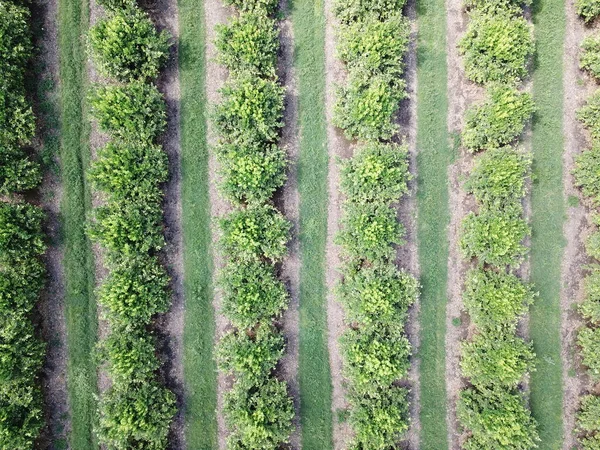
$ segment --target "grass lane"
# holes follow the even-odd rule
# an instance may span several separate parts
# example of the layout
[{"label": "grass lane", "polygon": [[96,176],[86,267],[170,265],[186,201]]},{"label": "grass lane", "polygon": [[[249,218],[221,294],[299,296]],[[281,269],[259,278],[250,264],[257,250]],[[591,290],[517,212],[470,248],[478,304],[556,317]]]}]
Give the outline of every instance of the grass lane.
[{"label": "grass lane", "polygon": [[299,364],[300,408],[302,432],[302,448],[306,450],[324,450],[332,448],[332,421],[331,404],[332,388],[327,343],[327,316],[325,274],[325,252],[327,232],[327,218],[328,190],[327,186],[328,166],[325,108],[325,24],[324,5],[322,0],[293,0],[291,18],[293,24],[295,45],[295,67],[298,84],[300,147],[298,166],[298,185],[300,200],[300,248],[301,262],[299,296]]},{"label": "grass lane", "polygon": [[561,263],[565,241],[562,229],[566,214],[562,188],[563,118],[563,54],[565,27],[565,9],[563,0],[534,0],[533,5],[534,30],[537,47],[537,58],[533,76],[533,95],[538,110],[534,121],[532,140],[534,158],[533,169],[535,179],[532,190],[532,231],[531,256],[531,278],[540,294],[531,309],[530,331],[537,357],[536,369],[531,376],[531,402],[532,414],[538,422],[542,449],[562,449],[563,428],[562,423],[562,370],[560,350],[560,285]]},{"label": "grass lane", "polygon": [[179,24],[180,28],[179,67],[181,95],[181,166],[182,176],[181,185],[185,305],[184,358],[186,439],[188,449],[217,449],[216,397],[216,365],[213,359],[213,343],[215,328],[212,300],[212,277],[213,269],[211,249],[210,208],[209,200],[206,100],[205,84],[206,78],[204,4],[202,0],[179,0]]},{"label": "grass lane", "polygon": [[425,450],[442,450],[448,448],[446,415],[445,355],[446,305],[448,251],[447,232],[450,217],[448,203],[447,169],[453,158],[447,126],[448,101],[447,96],[446,31],[446,13],[444,0],[417,0],[418,41],[417,46],[417,169],[418,243],[422,290],[420,298],[421,304],[420,320],[421,334],[420,362],[421,402],[421,448]]},{"label": "grass lane", "polygon": [[90,160],[89,137],[89,126],[86,116],[86,64],[85,37],[89,24],[89,6],[86,0],[59,0],[58,12],[59,38],[61,143],[60,153],[63,196],[61,209],[63,226],[66,319],[68,352],[67,381],[72,429],[69,439],[71,448],[86,450],[98,447],[93,431],[96,420],[96,406],[93,395],[97,392],[96,364],[92,358],[97,336],[97,319],[94,292],[94,266],[90,243],[85,234],[85,216],[91,205],[90,192],[85,180],[85,172]]}]

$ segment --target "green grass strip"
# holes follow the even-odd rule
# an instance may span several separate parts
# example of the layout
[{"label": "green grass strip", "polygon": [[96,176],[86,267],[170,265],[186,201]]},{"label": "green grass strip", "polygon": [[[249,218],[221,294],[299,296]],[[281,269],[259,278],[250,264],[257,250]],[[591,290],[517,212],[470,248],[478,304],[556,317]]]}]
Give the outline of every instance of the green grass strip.
[{"label": "green grass strip", "polygon": [[444,0],[417,0],[418,39],[417,46],[417,77],[418,81],[417,100],[417,169],[418,243],[422,290],[420,298],[421,304],[420,320],[421,334],[420,362],[421,420],[421,448],[428,450],[442,450],[448,448],[446,416],[445,354],[448,246],[447,230],[449,218],[447,169],[453,158],[447,126],[448,101],[447,96],[446,31],[446,13]]},{"label": "green grass strip", "polygon": [[294,0],[291,15],[294,30],[295,50],[295,68],[298,81],[298,90],[300,141],[300,151],[298,165],[298,185],[300,200],[300,250],[301,254],[299,316],[299,366],[300,408],[302,432],[302,448],[306,450],[327,450],[333,447],[331,402],[332,396],[332,387],[327,342],[327,317],[325,273],[325,253],[327,234],[328,185],[328,158],[325,107],[325,24],[324,5],[322,0]]},{"label": "green grass strip", "polygon": [[541,440],[540,449],[562,449],[563,430],[562,421],[562,374],[560,336],[560,288],[561,262],[565,241],[562,229],[566,217],[562,185],[563,170],[562,159],[564,145],[563,136],[563,54],[565,27],[565,9],[563,0],[535,0],[533,6],[534,31],[537,45],[537,59],[533,77],[533,95],[538,110],[534,121],[532,141],[534,158],[533,171],[535,178],[532,190],[532,215],[531,278],[540,294],[531,309],[530,331],[537,357],[536,369],[531,376],[531,402],[532,414],[538,422]]},{"label": "green grass strip", "polygon": [[89,6],[86,0],[60,0],[58,9],[59,31],[61,146],[61,178],[63,189],[62,209],[64,257],[66,321],[68,350],[67,381],[72,429],[69,439],[71,448],[85,450],[98,448],[93,431],[96,420],[96,406],[93,395],[97,393],[96,365],[92,356],[97,336],[97,319],[94,292],[94,266],[90,243],[85,234],[85,216],[91,205],[90,192],[85,180],[85,172],[90,160],[89,137],[89,126],[86,116],[86,64],[85,37],[89,24]]},{"label": "green grass strip", "polygon": [[213,267],[211,249],[210,208],[209,198],[206,99],[205,83],[206,79],[204,4],[202,0],[179,0],[180,45],[179,50],[179,62],[181,97],[180,119],[181,123],[181,167],[182,175],[181,186],[185,307],[184,350],[185,412],[187,448],[207,450],[218,448],[216,413],[216,366],[213,356],[213,343],[215,330],[212,289],[212,279]]}]

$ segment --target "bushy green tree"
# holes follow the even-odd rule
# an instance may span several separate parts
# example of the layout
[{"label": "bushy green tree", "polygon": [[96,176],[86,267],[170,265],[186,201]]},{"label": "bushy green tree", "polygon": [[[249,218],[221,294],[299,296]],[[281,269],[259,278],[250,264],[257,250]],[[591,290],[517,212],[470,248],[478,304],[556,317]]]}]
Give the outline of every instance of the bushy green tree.
[{"label": "bushy green tree", "polygon": [[600,205],[600,145],[594,144],[591,148],[586,150],[576,157],[573,172],[576,186],[580,188],[582,192],[591,202],[595,206]]},{"label": "bushy green tree", "polygon": [[527,311],[529,307],[533,302],[536,295],[531,286],[525,283],[515,275],[479,268],[471,270],[467,273],[463,295],[463,300],[472,322],[481,331],[499,331],[514,332],[518,321]]},{"label": "bushy green tree", "polygon": [[588,450],[597,450],[600,443],[600,397],[596,395],[586,395],[581,398],[580,410],[577,416],[577,432],[582,433],[582,436],[580,436],[579,441],[583,449]]},{"label": "bushy green tree", "polygon": [[531,118],[535,110],[532,94],[525,92],[521,92],[515,87],[499,84],[488,89],[487,96],[483,103],[472,105],[466,112],[466,122],[462,136],[463,143],[469,151],[473,152],[483,149],[497,148],[512,143],[523,131],[526,124]]},{"label": "bushy green tree", "polygon": [[584,301],[579,306],[579,311],[584,318],[594,323],[600,322],[600,271],[598,266],[593,266],[590,272],[584,279]]},{"label": "bushy green tree", "polygon": [[577,118],[589,132],[594,142],[600,139],[600,90],[598,90],[590,97],[589,97],[585,105],[577,111]]},{"label": "bushy green tree", "polygon": [[341,188],[348,201],[354,203],[368,203],[389,204],[398,201],[408,190],[407,183],[411,176],[408,167],[408,146],[388,143],[369,142],[356,148],[354,157],[343,161],[341,168]]},{"label": "bushy green tree", "polygon": [[[600,80],[600,36],[590,35],[583,40],[581,44],[581,49],[579,65],[581,69],[587,72],[597,80]],[[598,11],[600,14],[600,2],[598,2],[599,7]]]},{"label": "bushy green tree", "polygon": [[522,17],[516,17],[508,13],[498,14],[472,13],[465,36],[459,43],[460,52],[464,55],[465,70],[468,78],[478,83],[501,82],[505,83],[518,81],[527,76],[527,65],[534,51],[534,44],[532,26]]},{"label": "bushy green tree", "polygon": [[100,129],[108,133],[113,137],[135,142],[140,141],[145,143],[155,140],[164,130],[166,126],[166,106],[163,96],[154,84],[140,81],[135,81],[121,85],[97,86],[90,97],[91,115],[97,120]]},{"label": "bushy green tree", "polygon": [[595,381],[600,381],[600,360],[598,356],[600,353],[600,328],[584,328],[579,331],[577,341],[580,348],[580,353],[583,365],[587,367],[589,376]]},{"label": "bushy green tree", "polygon": [[600,1],[596,0],[575,0],[575,6],[577,14],[583,18],[586,23],[590,23],[597,18],[600,13]]},{"label": "bushy green tree", "polygon": [[98,69],[104,75],[120,81],[147,80],[155,79],[158,75],[161,68],[168,58],[169,46],[169,35],[165,32],[158,32],[147,14],[138,8],[133,8],[119,11],[98,22],[90,31],[89,36],[90,51]]},{"label": "bushy green tree", "polygon": [[336,17],[341,23],[346,24],[357,22],[369,19],[384,21],[389,18],[397,15],[404,7],[406,0],[336,0],[334,6],[334,13]]},{"label": "bushy green tree", "polygon": [[523,12],[523,6],[531,6],[532,0],[467,0],[463,3],[466,9],[471,12],[483,13],[492,15],[497,14],[503,14],[508,13],[516,15],[521,15]]}]

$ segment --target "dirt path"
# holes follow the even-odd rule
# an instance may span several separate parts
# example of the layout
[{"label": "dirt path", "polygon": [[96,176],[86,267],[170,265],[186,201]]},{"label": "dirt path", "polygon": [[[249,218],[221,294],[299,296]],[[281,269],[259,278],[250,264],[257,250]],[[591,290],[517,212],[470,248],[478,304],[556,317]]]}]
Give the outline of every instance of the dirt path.
[{"label": "dirt path", "polygon": [[161,139],[161,143],[169,158],[169,179],[164,189],[165,197],[163,205],[166,243],[166,248],[163,255],[171,280],[171,307],[168,313],[158,318],[156,325],[161,339],[159,351],[164,361],[163,369],[167,385],[177,396],[177,413],[172,423],[169,449],[185,449],[185,418],[183,363],[184,300],[183,283],[183,266],[181,220],[181,192],[180,141],[179,114],[180,95],[178,67],[178,46],[179,30],[177,0],[158,0],[151,4],[147,10],[160,30],[167,30],[172,36],[172,47],[167,65],[161,72],[157,85],[164,96],[167,106],[167,128]]},{"label": "dirt path", "polygon": [[286,352],[280,364],[281,375],[288,383],[289,391],[293,398],[295,407],[294,430],[290,439],[291,449],[300,449],[301,434],[300,425],[300,396],[298,374],[299,342],[299,281],[300,266],[299,243],[299,201],[297,175],[298,158],[299,154],[298,97],[297,80],[293,65],[294,40],[292,24],[289,15],[289,5],[287,0],[281,0],[280,5],[280,10],[285,12],[285,19],[280,24],[280,38],[281,46],[278,71],[281,83],[287,88],[286,93],[284,119],[285,123],[280,144],[286,150],[289,160],[288,178],[283,190],[280,208],[287,219],[292,222],[291,239],[288,249],[288,254],[284,261],[282,269],[282,275],[290,294],[290,303],[282,318],[283,330],[286,341]]},{"label": "dirt path", "polygon": [[[448,441],[450,450],[460,449],[461,437],[456,416],[456,404],[458,395],[465,385],[460,375],[459,359],[460,355],[460,342],[469,336],[469,316],[463,311],[462,294],[464,280],[469,264],[462,258],[459,246],[460,227],[463,217],[476,206],[473,199],[462,190],[462,179],[470,172],[473,162],[473,156],[462,150],[456,157],[456,162],[448,167],[450,209],[448,279],[448,301],[446,309],[446,373]],[[465,112],[469,106],[483,97],[483,89],[466,79],[462,59],[456,46],[467,28],[468,18],[462,9],[463,0],[446,0],[447,16],[447,42],[448,90],[448,128],[451,135],[460,133],[464,125]]]},{"label": "dirt path", "polygon": [[[579,403],[579,398],[590,386],[589,379],[582,368],[576,345],[577,330],[583,326],[583,322],[579,314],[574,310],[573,305],[583,300],[582,283],[585,265],[591,262],[584,252],[582,238],[587,227],[586,217],[590,212],[584,205],[568,206],[568,215],[563,230],[567,243],[562,263],[561,298],[561,337],[562,347],[561,352],[563,368],[563,417],[564,433],[563,450],[570,450],[576,446],[576,439],[574,434],[575,416]],[[564,124],[565,146],[563,159],[564,169],[563,174],[564,192],[566,197],[580,197],[579,192],[573,185],[572,171],[575,156],[589,146],[583,131],[575,116],[576,111],[594,90],[595,82],[585,79],[578,66],[579,46],[586,35],[590,33],[576,15],[572,1],[566,1],[566,24],[564,67]]]},{"label": "dirt path", "polygon": [[[43,338],[47,345],[46,357],[42,377],[42,383],[47,427],[44,431],[41,440],[43,448],[53,449],[66,442],[70,426],[66,377],[67,363],[67,347],[64,293],[64,275],[62,261],[64,256],[60,238],[60,206],[62,191],[59,175],[53,166],[46,171],[40,190],[40,202],[46,213],[46,231],[48,238],[48,249],[45,256],[45,263],[48,279],[39,304]],[[53,86],[47,91],[39,87],[35,105],[39,134],[34,144],[38,152],[52,145],[52,141],[57,140],[57,116],[58,50],[57,9],[58,5],[56,0],[39,0],[31,4],[35,41],[39,56],[36,62],[40,69],[35,83],[39,85],[51,82]],[[53,164],[58,165],[58,154],[53,154]]]},{"label": "dirt path", "polygon": [[[398,266],[408,271],[419,279],[419,270],[417,240],[417,210],[416,201],[417,179],[417,150],[416,146],[417,126],[417,110],[416,105],[417,79],[416,75],[417,65],[416,45],[417,39],[416,0],[408,0],[406,8],[406,14],[411,21],[411,36],[409,48],[405,61],[405,77],[409,98],[402,102],[399,114],[400,133],[409,148],[409,170],[413,177],[409,184],[409,191],[402,199],[398,209],[399,219],[406,229],[405,244],[398,248],[397,259]],[[419,371],[419,359],[415,357],[411,361],[411,365],[408,378],[409,387],[411,392],[410,403],[411,426],[406,438],[406,445],[410,450],[419,448],[420,426],[420,394]],[[413,348],[413,354],[418,354],[420,329],[419,322],[419,306],[418,302],[410,309],[406,329],[407,334]]]},{"label": "dirt path", "polygon": [[[222,0],[206,0],[205,5],[206,51],[206,91],[207,107],[209,114],[220,101],[221,97],[218,91],[222,86],[227,77],[227,71],[214,61],[217,53],[214,43],[216,35],[215,30],[215,25],[226,23],[231,13],[223,4]],[[217,135],[212,121],[208,120],[207,127],[207,143],[209,150],[209,175],[210,179],[209,194],[211,209],[211,216],[215,218],[224,216],[232,207],[219,195],[217,190],[218,180],[217,176],[218,166],[214,152],[211,150],[217,142]],[[219,449],[225,450],[227,433],[223,415],[223,394],[227,390],[228,382],[223,373],[219,371],[217,377],[217,420]],[[213,304],[215,311],[215,343],[219,341],[227,327],[227,321],[221,312],[222,298],[217,288],[214,296]],[[213,235],[214,261],[215,275],[223,268],[223,259],[218,247],[218,230],[213,225]]]},{"label": "dirt path", "polygon": [[336,42],[335,34],[336,20],[333,13],[334,0],[324,0],[326,25],[325,34],[326,96],[327,146],[329,155],[328,192],[328,218],[325,268],[326,266],[328,337],[328,344],[332,387],[333,434],[334,450],[340,450],[346,448],[351,432],[349,425],[345,422],[337,420],[338,412],[347,408],[342,370],[342,359],[339,346],[339,339],[344,330],[344,313],[342,307],[337,300],[334,293],[335,286],[339,283],[340,276],[338,272],[341,263],[338,246],[334,242],[335,237],[338,232],[341,212],[341,197],[339,185],[340,174],[337,158],[349,158],[352,154],[350,144],[345,138],[340,130],[333,125],[333,110],[335,102],[335,86],[342,83],[344,76],[342,63],[337,59],[335,50]]}]

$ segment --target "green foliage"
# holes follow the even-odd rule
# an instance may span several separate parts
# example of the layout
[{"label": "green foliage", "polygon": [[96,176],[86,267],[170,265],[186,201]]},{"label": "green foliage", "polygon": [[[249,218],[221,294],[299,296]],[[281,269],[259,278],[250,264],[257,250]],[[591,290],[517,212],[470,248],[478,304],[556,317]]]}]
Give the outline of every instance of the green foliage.
[{"label": "green foliage", "polygon": [[176,411],[174,394],[167,389],[155,382],[115,384],[100,397],[99,409],[100,415],[98,430],[99,439],[101,443],[114,450],[127,450],[132,448],[150,450],[161,450],[166,448],[170,423]]},{"label": "green foliage", "polygon": [[585,297],[583,302],[579,307],[579,311],[583,317],[591,322],[596,323],[600,322],[600,271],[598,267],[594,266],[589,274],[584,278],[584,291]]},{"label": "green foliage", "polygon": [[279,47],[279,33],[274,20],[264,14],[256,13],[242,14],[225,25],[216,26],[217,37],[215,43],[218,53],[217,61],[228,69],[234,76],[244,71],[249,71],[262,76],[274,76],[277,62],[277,54]]},{"label": "green foliage", "polygon": [[478,157],[465,185],[467,192],[472,193],[477,201],[485,210],[496,211],[500,214],[507,211],[519,211],[521,207],[521,201],[527,191],[526,180],[531,171],[532,155],[507,147],[489,150]]},{"label": "green foliage", "polygon": [[521,92],[512,86],[500,85],[495,85],[488,89],[487,98],[483,103],[474,105],[467,110],[466,117],[466,122],[462,135],[463,145],[472,152],[483,149],[496,148],[512,143],[523,131],[526,124],[531,118],[535,110],[533,99],[531,93]]},{"label": "green foliage", "polygon": [[163,132],[166,126],[166,106],[162,95],[154,84],[135,81],[122,85],[98,86],[90,97],[91,114],[98,122],[99,128],[116,138],[120,138],[130,141],[152,141]]},{"label": "green foliage", "polygon": [[[579,63],[579,67],[583,70],[587,72],[597,80],[600,80],[600,36],[590,35],[583,40],[581,44],[581,50]],[[600,14],[600,2],[598,2],[599,7],[598,11]]]},{"label": "green foliage", "polygon": [[493,15],[496,14],[511,13],[509,14],[519,15],[523,13],[523,6],[531,6],[532,0],[465,0],[464,5],[466,9],[472,12],[484,13]]},{"label": "green foliage", "polygon": [[464,55],[465,71],[468,78],[478,83],[499,82],[515,82],[524,78],[527,74],[527,65],[534,51],[534,45],[532,27],[523,17],[515,17],[508,13],[499,14],[472,13],[467,31],[459,45],[460,51]]},{"label": "green foliage", "polygon": [[410,365],[408,359],[411,352],[411,346],[401,327],[398,323],[387,327],[378,324],[372,327],[359,329],[350,328],[346,331],[340,340],[341,349],[345,363],[344,371],[352,386],[357,392],[374,392],[375,389],[388,387],[394,382],[406,376]]},{"label": "green foliage", "polygon": [[594,206],[600,206],[600,145],[594,144],[591,148],[586,150],[576,157],[573,172],[575,181],[575,185],[579,187],[584,195],[591,201]]},{"label": "green foliage", "polygon": [[600,353],[600,328],[584,328],[579,331],[577,342],[580,348],[580,353],[583,365],[587,367],[589,376],[595,381],[600,381],[600,360],[598,356]]},{"label": "green foliage", "polygon": [[263,203],[272,197],[276,190],[283,186],[287,178],[285,171],[288,163],[288,159],[285,150],[275,144],[264,144],[254,141],[236,141],[232,143],[221,143],[216,149],[222,175],[221,190],[226,194],[228,198],[237,203]]},{"label": "green foliage", "polygon": [[530,285],[526,284],[515,275],[491,270],[485,270],[480,268],[471,270],[467,273],[463,295],[463,300],[472,322],[481,331],[498,331],[515,332],[518,320],[527,312],[528,308],[533,302],[536,295]]},{"label": "green foliage", "polygon": [[410,32],[410,22],[399,11],[385,20],[381,20],[374,16],[370,16],[361,21],[355,22],[340,28],[339,33],[337,51],[339,58],[346,64],[349,71],[358,70],[370,76],[384,75],[402,77],[404,69],[403,58],[408,48]]},{"label": "green foliage", "polygon": [[342,221],[342,228],[337,237],[337,242],[343,246],[345,254],[353,259],[362,259],[372,262],[390,257],[394,251],[393,244],[401,244],[404,233],[404,228],[397,220],[395,211],[387,206],[369,203],[364,204],[347,204],[346,213]]},{"label": "green foliage", "polygon": [[587,395],[581,398],[580,410],[577,416],[577,432],[580,433],[579,441],[583,449],[588,450],[598,450],[600,443],[600,397],[596,395]]},{"label": "green foliage", "polygon": [[90,30],[89,37],[90,50],[95,63],[102,74],[120,81],[146,80],[155,79],[158,75],[160,69],[167,59],[169,50],[169,35],[165,32],[158,32],[147,14],[137,8],[120,11],[100,21]]},{"label": "green foliage", "polygon": [[384,263],[379,265],[375,265],[347,271],[344,275],[343,283],[339,287],[339,297],[346,310],[346,317],[349,322],[367,326],[391,326],[403,323],[406,319],[409,306],[415,302],[418,296],[418,282],[413,276],[403,271],[399,271],[393,263]]},{"label": "green foliage", "polygon": [[391,17],[396,16],[404,7],[406,0],[336,0],[334,7],[334,13],[336,17],[341,23],[346,24],[371,19],[384,21]]},{"label": "green foliage", "polygon": [[586,23],[590,23],[597,18],[600,13],[600,1],[596,0],[575,0],[575,7],[577,14],[583,18]]},{"label": "green foliage", "polygon": [[280,212],[270,205],[257,205],[238,210],[220,220],[220,227],[223,234],[221,241],[225,253],[233,259],[242,261],[267,259],[273,261],[280,261],[284,256],[287,250],[288,234],[291,225]]},{"label": "green foliage", "polygon": [[489,391],[479,391],[475,389],[468,389],[461,392],[457,407],[457,416],[463,427],[471,433],[463,445],[464,450],[497,449],[528,450],[536,447],[539,440],[535,421],[525,406],[525,402],[520,394],[503,390]]},{"label": "green foliage", "polygon": [[407,183],[410,178],[408,166],[408,147],[394,144],[372,142],[362,145],[356,149],[354,157],[343,161],[341,168],[341,188],[345,195],[348,202],[357,203],[371,203],[388,204],[398,201],[408,190]]},{"label": "green foliage", "polygon": [[243,13],[249,14],[266,15],[273,15],[276,11],[279,5],[278,1],[274,0],[225,0],[226,4],[233,6],[238,10]]},{"label": "green foliage", "polygon": [[466,258],[477,258],[480,265],[488,264],[499,267],[507,266],[516,267],[520,264],[529,249],[523,244],[523,240],[530,235],[530,228],[521,217],[505,214],[496,214],[492,212],[485,211],[480,214],[470,213],[464,218],[462,225],[462,233],[460,241],[461,250]]},{"label": "green foliage", "polygon": [[273,80],[261,78],[253,74],[245,72],[238,76],[230,78],[221,92],[223,100],[216,108],[215,117],[215,122],[224,141],[229,142],[242,141],[277,142],[279,132],[283,125],[282,117],[283,113],[283,96],[286,89]]},{"label": "green foliage", "polygon": [[257,384],[248,388],[244,383],[236,382],[231,390],[225,394],[224,409],[225,418],[231,432],[228,442],[228,448],[234,450],[250,449],[263,450],[275,449],[288,442],[292,427],[292,419],[294,415],[293,403],[287,392],[286,383],[272,378],[268,378]]},{"label": "green foliage", "polygon": [[584,106],[577,111],[577,118],[590,133],[590,134],[594,142],[600,139],[600,90],[598,90],[589,98]]},{"label": "green foliage", "polygon": [[334,124],[343,129],[345,134],[349,139],[372,140],[383,140],[391,138],[398,128],[393,122],[394,116],[398,110],[400,101],[407,97],[404,80],[386,74],[373,76],[361,69],[353,71],[349,74],[347,85],[339,88],[337,94],[337,100],[334,110]]},{"label": "green foliage", "polygon": [[584,243],[585,248],[587,255],[600,261],[600,230],[595,230],[587,236]]},{"label": "green foliage", "polygon": [[409,428],[408,390],[398,386],[394,386],[388,389],[382,389],[372,393],[359,394],[350,392],[348,400],[351,407],[349,421],[355,433],[352,444],[350,448],[358,450],[376,450],[393,448]]},{"label": "green foliage", "polygon": [[227,264],[221,274],[220,284],[223,295],[223,312],[235,327],[242,329],[250,328],[259,322],[269,321],[273,317],[279,317],[288,302],[288,294],[284,285],[275,275],[273,268],[269,265],[259,261],[248,261],[248,263],[240,264],[233,262]]},{"label": "green foliage", "polygon": [[5,147],[0,145],[0,193],[21,192],[35,188],[41,183],[42,178],[42,174],[38,163],[28,158],[22,150],[15,146],[10,145]]},{"label": "green foliage", "polygon": [[239,383],[248,383],[253,386],[269,376],[283,355],[285,346],[283,337],[273,326],[264,323],[251,330],[238,330],[230,332],[220,340],[217,356],[220,369],[227,373],[235,376]]},{"label": "green foliage", "polygon": [[26,263],[32,258],[38,257],[44,253],[46,248],[42,231],[42,222],[44,218],[44,214],[41,209],[29,204],[10,204],[1,202],[0,205],[0,265],[6,267],[7,269],[16,264]]},{"label": "green foliage", "polygon": [[146,256],[140,256],[132,258],[126,258],[117,266],[113,267],[98,293],[98,302],[102,305],[110,319],[112,324],[117,324],[122,327],[130,327],[142,324],[149,324],[155,315],[167,311],[170,303],[168,288],[170,279],[156,257]]},{"label": "green foliage", "polygon": [[494,333],[483,333],[477,335],[473,340],[462,344],[462,354],[461,365],[462,375],[470,379],[471,383],[478,389],[493,388],[516,388],[522,379],[533,367],[534,356],[532,344],[528,344],[512,334]]},{"label": "green foliage", "polygon": [[137,0],[98,0],[98,4],[102,6],[108,10],[112,12],[120,12],[126,10],[134,9],[137,5]]}]

